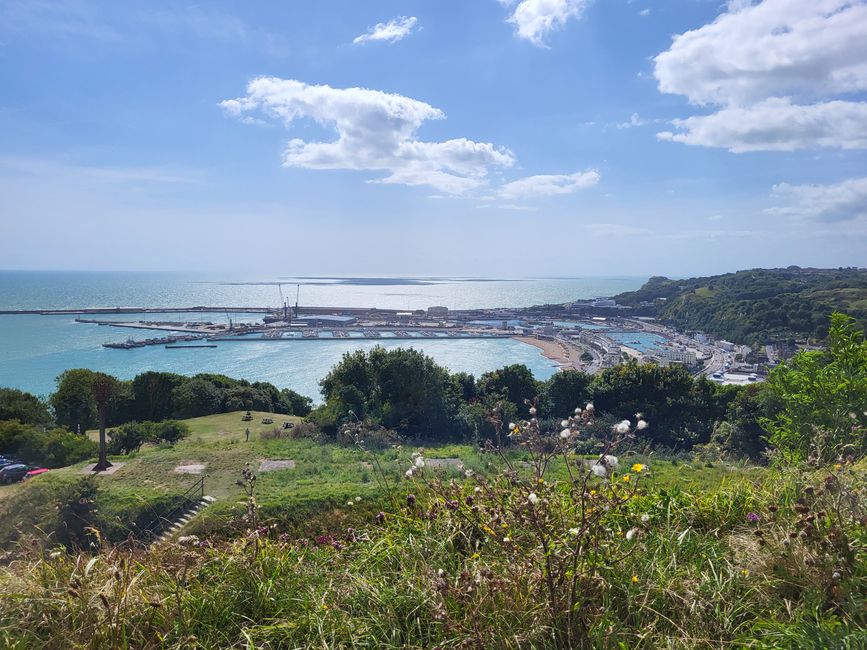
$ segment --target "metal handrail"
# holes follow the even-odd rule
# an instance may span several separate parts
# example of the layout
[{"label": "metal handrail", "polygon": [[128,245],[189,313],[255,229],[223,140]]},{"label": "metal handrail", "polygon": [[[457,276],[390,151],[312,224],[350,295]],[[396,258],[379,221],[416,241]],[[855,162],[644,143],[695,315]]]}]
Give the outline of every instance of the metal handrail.
[{"label": "metal handrail", "polygon": [[143,532],[156,536],[154,529],[163,522],[173,523],[175,517],[189,509],[190,505],[195,502],[192,497],[197,491],[200,501],[204,496],[204,476],[202,476],[181,495],[182,502],[170,511],[167,515],[159,516],[155,519],[145,528]]}]

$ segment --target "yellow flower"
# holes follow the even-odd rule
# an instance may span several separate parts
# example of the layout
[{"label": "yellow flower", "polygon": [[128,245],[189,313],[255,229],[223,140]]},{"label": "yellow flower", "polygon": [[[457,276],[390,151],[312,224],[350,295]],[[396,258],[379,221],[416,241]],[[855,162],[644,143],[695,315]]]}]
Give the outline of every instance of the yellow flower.
[{"label": "yellow flower", "polygon": [[630,482],[630,475],[627,474],[622,477],[622,478],[624,482]]},{"label": "yellow flower", "polygon": [[632,471],[636,473],[640,473],[644,470],[645,466],[641,463],[637,463],[632,466]]},{"label": "yellow flower", "polygon": [[842,469],[842,465],[838,463],[834,465],[834,469],[838,471],[841,469]]},{"label": "yellow flower", "polygon": [[538,484],[540,484],[540,485],[545,483],[544,479],[540,477],[538,480]]},{"label": "yellow flower", "polygon": [[597,490],[591,490],[590,493],[591,496],[595,496],[597,492],[595,491]]},{"label": "yellow flower", "polygon": [[741,575],[745,577],[747,577],[749,574],[749,570],[745,569],[741,570]]},{"label": "yellow flower", "polygon": [[637,575],[633,575],[631,581],[633,584],[638,583],[638,579],[639,580]]}]

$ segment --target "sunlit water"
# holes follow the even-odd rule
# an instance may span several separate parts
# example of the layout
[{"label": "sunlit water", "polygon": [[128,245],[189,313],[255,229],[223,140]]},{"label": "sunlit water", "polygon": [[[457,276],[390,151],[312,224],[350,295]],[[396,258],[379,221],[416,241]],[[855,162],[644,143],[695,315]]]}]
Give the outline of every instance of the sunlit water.
[{"label": "sunlit water", "polygon": [[[411,347],[422,351],[450,370],[479,374],[512,363],[525,363],[539,379],[549,378],[557,369],[536,348],[508,339],[486,340],[471,339],[400,341],[313,340],[220,342],[217,348],[167,349],[161,346],[124,350],[102,348],[103,342],[156,336],[160,333],[76,323],[73,316],[0,315],[0,386],[10,386],[45,395],[53,391],[55,377],[68,368],[87,367],[127,379],[147,370],[169,371],[189,375],[201,372],[217,372],[242,379],[267,381],[319,399],[319,382],[344,353],[357,349]],[[0,272],[0,309],[47,309],[128,306],[156,307],[213,306],[276,306],[280,300],[277,285],[223,283],[285,281],[283,292],[294,303],[296,287],[293,281],[272,277],[230,278],[223,276],[183,274],[120,273]],[[489,281],[464,280],[394,280],[385,283],[369,280],[301,280],[300,303],[304,306],[347,306],[412,309],[441,304],[453,309],[487,307],[524,306],[611,295],[639,287],[644,278],[574,278]],[[153,320],[205,319],[226,322],[221,314],[193,315],[147,315]],[[129,315],[107,317],[102,318],[132,319]]]}]

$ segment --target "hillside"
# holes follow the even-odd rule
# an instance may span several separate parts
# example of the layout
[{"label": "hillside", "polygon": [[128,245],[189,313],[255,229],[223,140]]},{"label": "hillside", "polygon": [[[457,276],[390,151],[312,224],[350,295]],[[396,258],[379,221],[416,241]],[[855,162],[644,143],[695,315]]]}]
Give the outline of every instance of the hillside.
[{"label": "hillside", "polygon": [[653,277],[637,291],[622,293],[615,297],[619,304],[634,306],[648,302],[656,303],[659,317],[663,322],[686,331],[702,331],[731,341],[753,345],[789,339],[824,339],[827,334],[829,313],[838,311],[851,315],[862,329],[867,325],[867,269],[818,269],[790,267],[783,269],[754,269],[714,276],[674,280],[663,277]]}]

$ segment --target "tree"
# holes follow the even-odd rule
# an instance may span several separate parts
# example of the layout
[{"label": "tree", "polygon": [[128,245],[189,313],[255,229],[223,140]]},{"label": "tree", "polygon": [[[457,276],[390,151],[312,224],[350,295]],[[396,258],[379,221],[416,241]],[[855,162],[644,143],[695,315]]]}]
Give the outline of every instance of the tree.
[{"label": "tree", "polygon": [[303,417],[309,414],[312,409],[312,399],[289,389],[281,389],[279,395],[279,401],[280,407],[277,412]]},{"label": "tree", "polygon": [[37,397],[29,393],[14,388],[0,388],[0,420],[17,420],[23,423],[45,426],[51,423],[52,419],[47,404]]},{"label": "tree", "polygon": [[525,402],[531,402],[539,395],[540,389],[539,384],[533,376],[531,371],[524,364],[513,364],[484,374],[478,379],[479,393],[485,396],[491,396],[495,395],[507,400],[516,406],[520,414],[526,415],[529,407]]},{"label": "tree", "polygon": [[821,351],[802,351],[773,370],[768,379],[768,385],[781,401],[781,408],[775,417],[768,418],[762,422],[770,435],[770,441],[788,462],[808,461],[815,464],[831,462],[842,455],[863,456],[867,445],[867,343],[852,319],[840,313],[834,313],[831,318],[827,350]]},{"label": "tree", "polygon": [[97,426],[97,413],[96,404],[93,398],[92,386],[96,373],[87,369],[73,369],[63,372],[57,379],[57,390],[50,398],[50,403],[53,409],[57,423],[74,431],[82,433]]},{"label": "tree", "polygon": [[174,390],[186,380],[183,376],[173,373],[149,371],[138,375],[133,379],[132,386],[135,403],[135,418],[142,421],[158,421],[173,417],[174,407],[172,398]]},{"label": "tree", "polygon": [[590,388],[591,376],[576,370],[563,370],[553,375],[548,381],[543,383],[542,394],[545,407],[544,415],[550,417],[562,417],[571,415],[576,407],[584,407],[590,398]]},{"label": "tree", "polygon": [[378,346],[369,352],[361,351],[345,354],[342,359],[320,383],[326,403],[312,414],[313,418],[324,426],[332,427],[349,417],[350,409],[358,419],[369,418],[389,428],[396,429],[412,435],[436,437],[447,437],[454,434],[459,401],[455,384],[446,370],[435,363],[432,359],[413,349],[386,350]]},{"label": "tree", "polygon": [[108,449],[112,455],[127,455],[139,450],[144,444],[152,439],[152,427],[153,423],[147,422],[128,422],[118,427],[110,432],[110,441]]},{"label": "tree", "polygon": [[184,380],[173,389],[171,399],[174,411],[173,416],[181,418],[189,418],[219,413],[222,407],[225,392],[206,379],[199,377],[195,377]]},{"label": "tree", "polygon": [[16,420],[0,421],[0,453],[13,456],[24,462],[50,468],[63,467],[93,457],[97,451],[97,445],[87,437],[78,435],[61,428],[44,430],[40,427],[21,423]]}]

